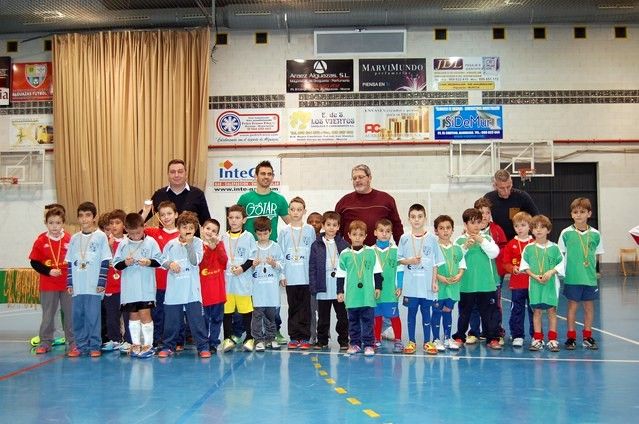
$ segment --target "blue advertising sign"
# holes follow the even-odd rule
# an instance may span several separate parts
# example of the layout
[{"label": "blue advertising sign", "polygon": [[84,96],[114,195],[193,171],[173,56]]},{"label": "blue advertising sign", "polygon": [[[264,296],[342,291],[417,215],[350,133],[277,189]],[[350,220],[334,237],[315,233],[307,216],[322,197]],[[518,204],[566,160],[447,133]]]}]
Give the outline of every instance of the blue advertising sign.
[{"label": "blue advertising sign", "polygon": [[503,119],[502,106],[435,106],[434,113],[435,139],[503,139]]}]

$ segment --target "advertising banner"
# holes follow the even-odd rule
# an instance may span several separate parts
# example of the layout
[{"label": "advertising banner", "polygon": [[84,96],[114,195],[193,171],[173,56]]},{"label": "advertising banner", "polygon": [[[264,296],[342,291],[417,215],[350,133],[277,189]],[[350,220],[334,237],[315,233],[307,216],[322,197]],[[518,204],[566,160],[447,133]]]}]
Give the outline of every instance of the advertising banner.
[{"label": "advertising banner", "polygon": [[10,84],[11,62],[11,57],[5,56],[7,57],[0,57],[0,106],[5,106],[10,104]]},{"label": "advertising banner", "polygon": [[427,87],[426,80],[426,58],[417,58],[415,59],[359,59],[359,91],[426,91]]},{"label": "advertising banner", "polygon": [[356,140],[356,108],[352,107],[347,107],[343,108],[324,108],[290,109],[288,112],[288,133],[290,142],[304,144],[346,142],[351,142]]},{"label": "advertising banner", "polygon": [[53,91],[52,80],[52,62],[34,62],[32,63],[14,63],[12,67],[12,83],[11,102],[34,101],[47,101],[52,100]]},{"label": "advertising banner", "polygon": [[353,59],[346,60],[287,60],[286,64],[287,68],[286,72],[287,76],[287,93],[314,92],[348,92],[353,91]]},{"label": "advertising banner", "polygon": [[214,111],[214,142],[222,144],[225,143],[253,143],[257,144],[268,143],[276,143],[281,141],[281,123],[282,109],[243,109],[238,111],[234,110],[218,110]]},{"label": "advertising banner", "polygon": [[434,115],[435,139],[503,139],[503,119],[502,106],[435,106]]},{"label": "advertising banner", "polygon": [[358,122],[360,133],[359,139],[366,141],[421,141],[430,139],[430,118],[432,115],[432,106],[391,106],[385,107],[379,106],[377,107],[365,107],[361,109],[360,118]]},{"label": "advertising banner", "polygon": [[455,91],[478,90],[496,90],[500,88],[500,57],[486,56],[484,57],[458,57],[436,58],[433,61],[432,78],[432,89],[436,91]]},{"label": "advertising banner", "polygon": [[14,116],[10,118],[9,137],[9,147],[12,149],[28,149],[40,147],[49,147],[53,145],[53,115],[24,115],[22,116]]},{"label": "advertising banner", "polygon": [[209,175],[213,191],[217,193],[228,193],[233,192],[240,193],[255,187],[256,183],[255,178],[255,166],[260,162],[268,158],[273,167],[274,178],[270,188],[276,192],[281,184],[281,180],[280,161],[275,157],[269,158],[260,157],[248,157],[237,158],[231,157],[223,158],[213,167],[209,171]]}]

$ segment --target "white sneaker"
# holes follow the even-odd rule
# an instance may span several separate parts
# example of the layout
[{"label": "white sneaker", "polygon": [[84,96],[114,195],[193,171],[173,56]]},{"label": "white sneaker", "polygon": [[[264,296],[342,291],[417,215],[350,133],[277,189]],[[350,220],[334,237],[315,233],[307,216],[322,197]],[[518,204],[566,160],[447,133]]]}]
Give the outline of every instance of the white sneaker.
[{"label": "white sneaker", "polygon": [[369,346],[366,346],[364,350],[364,355],[367,356],[373,356],[375,355],[375,351],[373,347]]},{"label": "white sneaker", "polygon": [[439,339],[435,339],[434,342],[436,348],[438,352],[443,352],[447,349],[446,348],[443,342]]},{"label": "white sneaker", "polygon": [[558,341],[556,340],[549,340],[547,344],[548,349],[552,352],[558,352],[560,351],[560,347]]},{"label": "white sneaker", "polygon": [[275,340],[273,340],[270,344],[271,349],[278,350],[280,349],[280,344]]},{"label": "white sneaker", "polygon": [[382,333],[382,339],[391,341],[395,340],[394,332],[392,328],[393,327],[387,327]]},{"label": "white sneaker", "polygon": [[543,340],[537,339],[535,340],[533,340],[529,348],[530,351],[539,351],[544,349],[544,344]]},{"label": "white sneaker", "polygon": [[124,354],[128,354],[129,353],[131,348],[131,344],[127,342],[122,342],[124,343],[120,344],[119,349],[120,353]]},{"label": "white sneaker", "polygon": [[265,350],[265,344],[261,341],[255,344],[255,351],[260,352],[266,351]]},{"label": "white sneaker", "polygon": [[454,350],[459,350],[460,348],[459,344],[454,340],[455,339],[450,338],[445,341],[444,345],[447,349]]},{"label": "white sneaker", "polygon": [[524,339],[519,337],[513,339],[512,344],[513,347],[523,347],[524,343]]}]

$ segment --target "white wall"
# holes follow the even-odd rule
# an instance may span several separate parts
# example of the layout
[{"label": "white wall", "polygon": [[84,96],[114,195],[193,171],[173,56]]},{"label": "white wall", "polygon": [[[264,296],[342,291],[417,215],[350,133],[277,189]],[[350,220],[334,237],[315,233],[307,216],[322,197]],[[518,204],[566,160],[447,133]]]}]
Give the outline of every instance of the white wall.
[{"label": "white wall", "polygon": [[[433,57],[490,55],[501,57],[502,90],[621,89],[639,89],[639,36],[638,27],[630,27],[628,40],[614,40],[612,26],[588,26],[587,40],[573,40],[571,26],[547,26],[548,40],[533,40],[530,27],[507,27],[506,40],[492,41],[490,28],[449,28],[448,42],[433,41],[432,28],[409,28],[407,57],[425,57],[429,62]],[[352,166],[364,162],[372,168],[374,187],[393,193],[403,218],[410,203],[420,202],[426,205],[432,217],[446,212],[458,220],[462,211],[490,188],[490,180],[448,180],[448,150],[442,147],[412,148],[386,148],[377,146],[354,149],[318,149],[299,147],[280,149],[213,149],[209,151],[209,175],[216,170],[217,164],[224,159],[244,157],[281,160],[283,194],[288,198],[299,194],[306,199],[309,211],[332,209],[339,197],[351,190],[349,177]],[[211,95],[285,94],[285,59],[313,57],[312,31],[292,31],[289,42],[286,32],[270,32],[268,46],[253,45],[253,32],[229,31],[229,45],[216,48],[210,78]],[[639,144],[605,145],[588,144],[562,145],[556,145],[556,156],[568,162],[599,162],[599,220],[606,250],[603,261],[616,262],[618,247],[633,245],[626,231],[637,223],[635,206],[639,193],[638,158]],[[504,105],[505,138],[520,141],[535,139],[639,139],[635,123],[639,108],[636,104],[591,105]],[[42,188],[10,187],[0,188],[0,245],[13,247],[0,253],[0,268],[26,266],[30,246],[37,233],[43,230],[42,211],[45,204],[54,201],[52,156],[48,155],[45,168],[46,182]],[[13,57],[15,62],[49,60],[50,56],[42,51],[42,40],[20,44],[21,53]],[[207,193],[213,216],[223,217],[224,207],[236,201],[238,194],[217,194],[208,186]],[[9,116],[0,114],[0,150],[7,148]],[[298,95],[286,95],[286,107],[298,107]],[[0,55],[5,55],[5,40],[26,39],[33,35],[0,39]],[[478,93],[471,93],[471,99],[479,99]],[[73,213],[74,205],[68,205],[69,212]]]}]

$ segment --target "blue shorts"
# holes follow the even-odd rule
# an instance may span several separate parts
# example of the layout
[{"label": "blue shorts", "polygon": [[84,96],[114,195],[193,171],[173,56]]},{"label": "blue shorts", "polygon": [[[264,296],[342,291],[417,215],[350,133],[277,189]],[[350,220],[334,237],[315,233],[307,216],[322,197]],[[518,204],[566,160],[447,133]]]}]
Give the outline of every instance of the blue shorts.
[{"label": "blue shorts", "polygon": [[438,299],[440,300],[435,300],[433,303],[433,309],[437,309],[441,311],[445,307],[452,311],[456,302],[455,300],[449,299]]},{"label": "blue shorts", "polygon": [[533,309],[546,310],[553,308],[556,308],[556,306],[550,305],[544,303],[541,303],[537,304],[532,304],[529,306]]},{"label": "blue shorts", "polygon": [[399,311],[397,302],[386,302],[382,303],[378,303],[375,309],[375,317],[381,316],[387,318],[392,318],[399,317]]},{"label": "blue shorts", "polygon": [[433,304],[433,300],[428,299],[424,298],[411,297],[403,296],[403,305],[409,308],[417,308],[419,307],[424,308],[428,308],[430,309]]},{"label": "blue shorts", "polygon": [[569,300],[578,302],[583,301],[591,301],[595,300],[599,298],[599,290],[598,286],[580,285],[568,284],[564,284],[564,289],[563,293],[565,297]]}]

